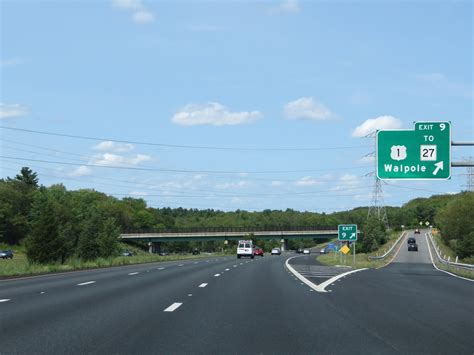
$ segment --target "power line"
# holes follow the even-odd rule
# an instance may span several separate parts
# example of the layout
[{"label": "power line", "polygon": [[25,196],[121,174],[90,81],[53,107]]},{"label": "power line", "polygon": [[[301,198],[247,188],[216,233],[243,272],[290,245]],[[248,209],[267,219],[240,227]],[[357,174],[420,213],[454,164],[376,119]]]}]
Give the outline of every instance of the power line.
[{"label": "power line", "polygon": [[196,173],[211,174],[268,174],[302,173],[315,172],[332,171],[354,169],[365,169],[365,166],[347,167],[335,168],[319,169],[297,170],[285,170],[251,171],[234,171],[212,170],[202,170],[180,169],[163,169],[147,167],[116,166],[112,165],[105,165],[85,163],[79,163],[56,161],[40,159],[36,159],[17,157],[6,156],[0,155],[0,158],[7,159],[25,161],[37,162],[53,164],[61,164],[75,166],[98,167],[96,168],[116,169],[157,172],[189,173],[194,174]]},{"label": "power line", "polygon": [[289,148],[263,147],[256,148],[244,147],[233,147],[211,146],[180,145],[138,141],[106,138],[57,133],[44,131],[16,128],[4,126],[0,126],[1,129],[17,131],[37,134],[70,138],[97,141],[109,141],[119,143],[152,146],[166,148],[192,149],[213,150],[238,151],[311,151],[334,150],[354,149],[361,148],[366,148],[369,146],[350,146],[328,147],[307,147],[299,148],[293,147]]}]

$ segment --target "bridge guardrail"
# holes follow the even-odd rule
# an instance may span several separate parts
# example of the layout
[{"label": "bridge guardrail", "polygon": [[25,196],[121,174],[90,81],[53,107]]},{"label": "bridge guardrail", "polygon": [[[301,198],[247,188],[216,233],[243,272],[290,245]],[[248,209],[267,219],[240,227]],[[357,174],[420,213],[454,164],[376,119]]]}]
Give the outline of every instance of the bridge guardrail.
[{"label": "bridge guardrail", "polygon": [[297,226],[280,226],[276,227],[200,227],[178,228],[159,229],[141,230],[124,230],[121,234],[149,233],[190,233],[213,232],[250,232],[248,233],[263,231],[273,232],[282,231],[305,231],[328,230],[337,230],[337,226],[303,226],[305,227]]},{"label": "bridge guardrail", "polygon": [[447,265],[466,270],[470,270],[473,271],[474,269],[474,265],[470,264],[451,262],[450,260],[444,259],[441,255],[440,250],[438,246],[431,233],[426,233],[427,236],[432,245],[436,255],[437,259],[443,264]]},{"label": "bridge guardrail", "polygon": [[387,252],[380,256],[369,256],[368,258],[371,260],[378,260],[383,259],[392,253],[392,252],[399,243],[400,241],[403,237],[406,232],[407,231],[403,231],[399,237]]}]

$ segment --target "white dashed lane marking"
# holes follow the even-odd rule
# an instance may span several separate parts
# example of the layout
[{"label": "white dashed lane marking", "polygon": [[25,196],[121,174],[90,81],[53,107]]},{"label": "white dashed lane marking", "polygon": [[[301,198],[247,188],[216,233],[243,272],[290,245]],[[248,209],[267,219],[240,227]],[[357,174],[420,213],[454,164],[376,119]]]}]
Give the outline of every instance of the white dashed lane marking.
[{"label": "white dashed lane marking", "polygon": [[230,271],[230,269],[226,268],[225,271]]},{"label": "white dashed lane marking", "polygon": [[222,274],[215,274],[214,277],[218,277]]},{"label": "white dashed lane marking", "polygon": [[89,282],[86,282],[82,283],[76,285],[78,286],[83,286],[93,284],[97,282],[95,281],[87,281]]},{"label": "white dashed lane marking", "polygon": [[130,276],[131,276],[139,274],[139,272],[133,272],[131,273],[127,274]]},{"label": "white dashed lane marking", "polygon": [[164,267],[160,267],[160,268],[157,269],[159,270],[164,270],[165,268]]},{"label": "white dashed lane marking", "polygon": [[207,286],[209,284],[205,283],[200,284],[198,287],[203,288]]},{"label": "white dashed lane marking", "polygon": [[169,307],[164,310],[164,312],[172,312],[174,311],[182,305],[182,303],[173,303],[173,304],[169,306]]},{"label": "white dashed lane marking", "polygon": [[2,303],[10,301],[12,299],[0,299],[0,303]]}]

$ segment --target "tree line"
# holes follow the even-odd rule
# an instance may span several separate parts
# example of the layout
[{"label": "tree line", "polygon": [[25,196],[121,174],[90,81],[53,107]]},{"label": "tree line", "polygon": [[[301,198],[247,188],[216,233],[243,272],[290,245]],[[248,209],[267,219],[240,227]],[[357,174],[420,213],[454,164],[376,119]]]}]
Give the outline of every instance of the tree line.
[{"label": "tree line", "polygon": [[[384,225],[376,219],[367,219],[368,207],[361,207],[346,211],[329,214],[297,211],[292,209],[251,212],[240,210],[229,212],[211,209],[151,208],[142,198],[127,198],[119,199],[91,189],[68,191],[61,183],[46,187],[39,184],[37,174],[28,167],[23,167],[18,175],[12,178],[0,179],[0,242],[11,245],[24,244],[29,261],[39,263],[64,262],[71,257],[78,257],[86,260],[117,255],[120,251],[118,239],[119,234],[126,231],[153,231],[163,229],[205,227],[244,227],[281,228],[295,226],[335,227],[339,224],[358,224],[363,233],[357,246],[359,252],[372,252],[387,241],[387,231]],[[403,227],[419,227],[420,222],[427,222],[439,227],[445,241],[462,259],[474,255],[474,229],[470,223],[474,218],[474,193],[465,192],[455,195],[438,195],[427,198],[418,198],[410,201],[401,207],[386,207],[389,222],[393,229],[399,230]],[[196,247],[212,251],[223,247],[222,242],[176,242],[167,244],[166,248],[171,251],[186,251]],[[307,246],[311,241],[290,241],[290,247]],[[260,246],[269,247],[278,241],[259,241]]]}]

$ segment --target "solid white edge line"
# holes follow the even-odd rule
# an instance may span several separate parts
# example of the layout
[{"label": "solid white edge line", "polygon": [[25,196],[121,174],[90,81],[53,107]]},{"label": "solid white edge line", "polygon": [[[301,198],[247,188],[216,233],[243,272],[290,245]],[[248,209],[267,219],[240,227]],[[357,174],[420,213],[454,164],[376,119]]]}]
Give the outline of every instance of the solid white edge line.
[{"label": "solid white edge line", "polygon": [[82,286],[96,283],[96,281],[89,281],[87,282],[82,283],[76,285],[78,286]]},{"label": "solid white edge line", "polygon": [[290,260],[294,258],[299,257],[297,256],[290,258],[286,260],[286,265],[289,270],[299,279],[314,290],[318,292],[329,292],[325,290],[326,287],[338,279],[353,273],[361,271],[367,270],[367,268],[358,269],[349,271],[345,273],[338,275],[318,285],[316,285],[304,277],[292,267],[289,263]]},{"label": "solid white edge line", "polygon": [[0,303],[2,303],[10,301],[12,299],[0,299]]},{"label": "solid white edge line", "polygon": [[428,244],[428,248],[432,264],[436,270],[440,271],[457,278],[472,282],[474,282],[474,280],[463,277],[452,273],[441,269],[437,267],[433,259],[432,253],[431,250],[431,245],[429,241],[426,233],[425,232],[425,237]]},{"label": "solid white edge line", "polygon": [[163,311],[165,312],[172,312],[174,311],[182,305],[182,303],[174,303],[168,307]]}]

